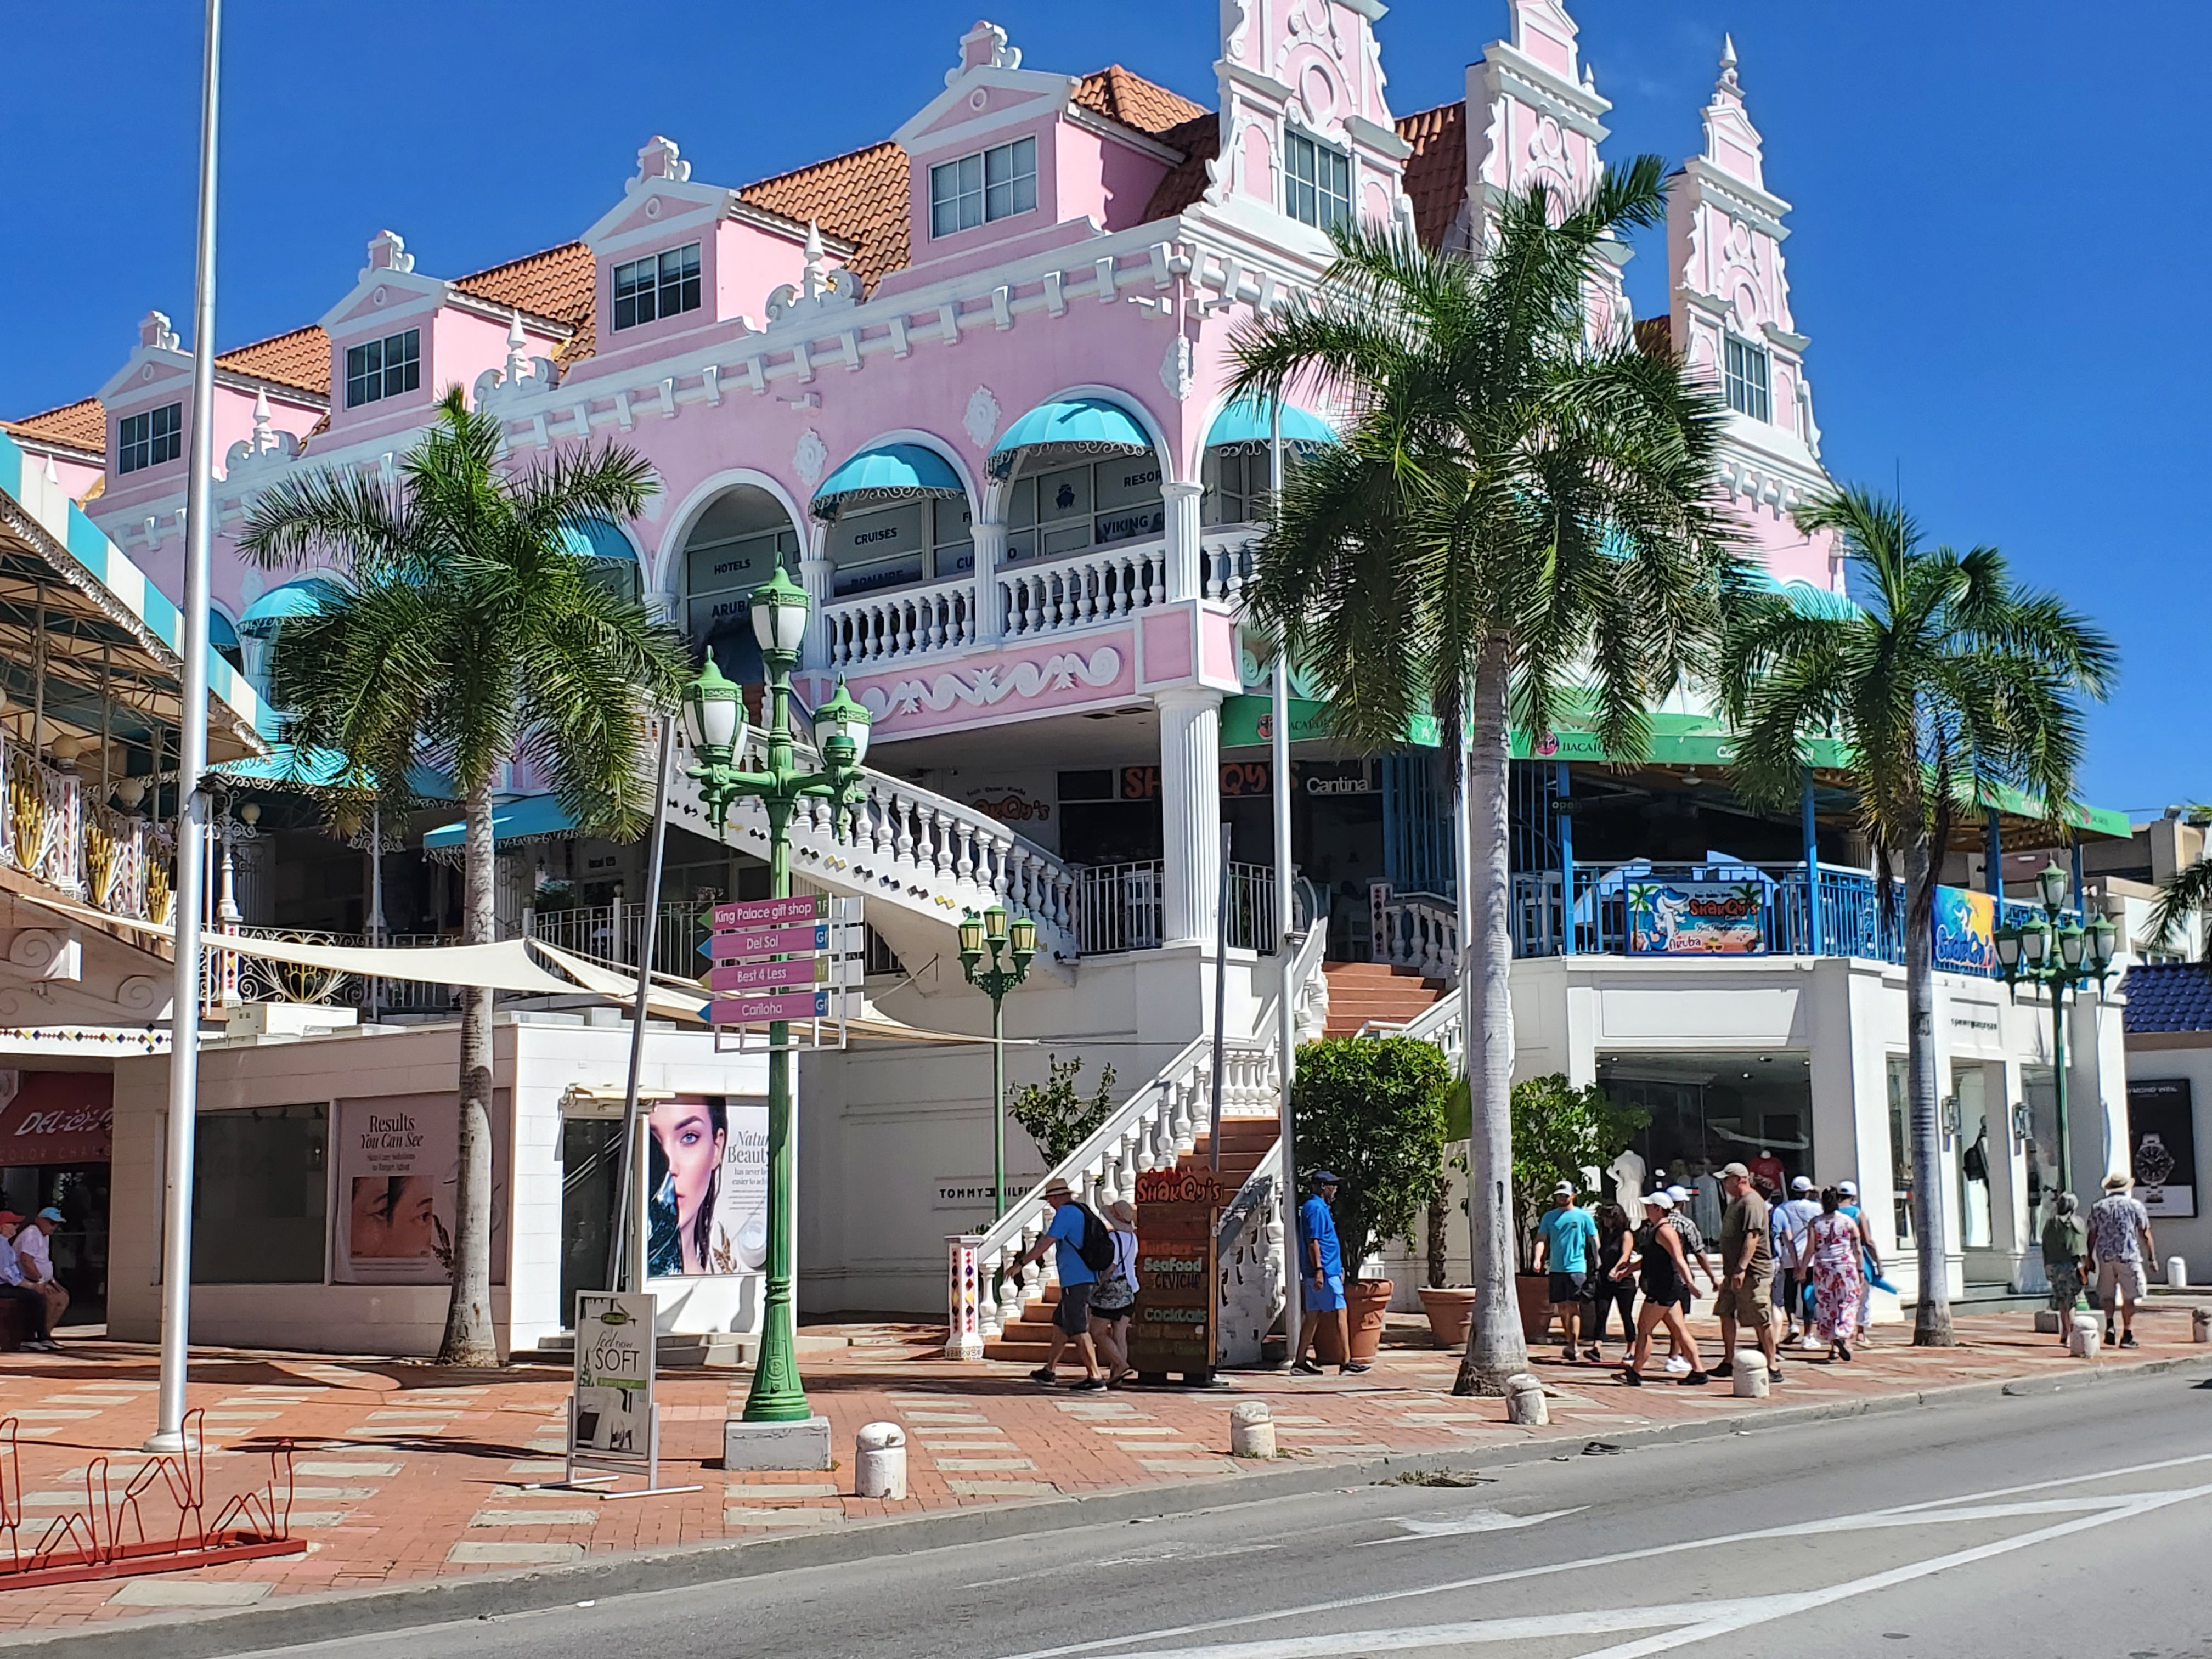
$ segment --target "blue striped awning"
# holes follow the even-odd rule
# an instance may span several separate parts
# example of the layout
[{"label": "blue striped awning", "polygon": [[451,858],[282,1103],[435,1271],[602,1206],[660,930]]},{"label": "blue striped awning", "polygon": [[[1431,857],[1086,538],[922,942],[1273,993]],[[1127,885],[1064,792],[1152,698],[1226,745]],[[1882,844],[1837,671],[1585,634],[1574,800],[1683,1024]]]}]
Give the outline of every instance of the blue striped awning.
[{"label": "blue striped awning", "polygon": [[1006,478],[1023,459],[1044,463],[1151,453],[1152,443],[1139,423],[1122,408],[1101,398],[1084,398],[1047,403],[1030,410],[1013,423],[994,446],[988,465],[994,477]]},{"label": "blue striped awning", "polygon": [[916,444],[896,443],[876,447],[854,456],[834,471],[815,494],[810,508],[815,517],[829,522],[848,511],[908,500],[929,498],[964,498],[966,491],[950,465],[933,451]]},{"label": "blue striped awning", "polygon": [[[1206,448],[1233,445],[1266,447],[1271,439],[1271,406],[1267,399],[1239,399],[1225,406],[1215,417],[1207,433]],[[1291,404],[1282,406],[1282,438],[1286,444],[1308,447],[1338,442],[1338,433],[1320,417]]]}]

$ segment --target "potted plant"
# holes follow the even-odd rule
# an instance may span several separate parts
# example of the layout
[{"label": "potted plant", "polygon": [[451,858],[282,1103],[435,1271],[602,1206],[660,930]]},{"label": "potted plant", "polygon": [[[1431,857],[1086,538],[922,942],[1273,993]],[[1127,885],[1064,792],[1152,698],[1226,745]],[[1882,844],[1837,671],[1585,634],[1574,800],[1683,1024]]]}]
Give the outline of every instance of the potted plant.
[{"label": "potted plant", "polygon": [[[1324,1039],[1301,1047],[1291,1097],[1299,1159],[1306,1169],[1326,1168],[1340,1176],[1334,1212],[1347,1273],[1346,1293],[1352,1359],[1370,1359],[1379,1347],[1392,1282],[1358,1278],[1362,1267],[1386,1239],[1405,1237],[1435,1191],[1444,1143],[1444,1102],[1451,1083],[1449,1068],[1438,1048],[1416,1039],[1391,1037]],[[1322,1359],[1334,1364],[1333,1322],[1324,1322],[1320,1331]]]},{"label": "potted plant", "polygon": [[1596,1086],[1576,1088],[1564,1074],[1554,1073],[1516,1083],[1511,1093],[1511,1127],[1514,1158],[1511,1188],[1516,1249],[1516,1284],[1525,1339],[1533,1343],[1544,1340],[1552,1321],[1547,1276],[1534,1270],[1537,1225],[1556,1186],[1563,1181],[1584,1193],[1591,1170],[1603,1170],[1626,1146],[1636,1132],[1650,1122],[1648,1111],[1614,1103]]},{"label": "potted plant", "polygon": [[[1464,1346],[1472,1316],[1476,1291],[1470,1285],[1451,1285],[1449,1278],[1447,1231],[1453,1174],[1464,1177],[1470,1165],[1463,1146],[1440,1169],[1428,1208],[1427,1230],[1428,1283],[1421,1287],[1420,1296],[1437,1347],[1451,1351]],[[1448,1108],[1448,1135],[1468,1115],[1466,1086],[1463,1079],[1455,1085]],[[1468,1128],[1461,1127],[1455,1139],[1463,1142],[1468,1139]]]}]

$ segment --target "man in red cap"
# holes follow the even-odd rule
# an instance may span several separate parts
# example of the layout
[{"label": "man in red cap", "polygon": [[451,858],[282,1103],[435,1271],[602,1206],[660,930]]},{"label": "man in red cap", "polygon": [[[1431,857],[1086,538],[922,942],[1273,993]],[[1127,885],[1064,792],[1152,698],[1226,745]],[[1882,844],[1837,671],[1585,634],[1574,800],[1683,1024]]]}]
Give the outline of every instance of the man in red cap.
[{"label": "man in red cap", "polygon": [[47,1299],[35,1289],[25,1285],[13,1242],[24,1218],[14,1211],[0,1210],[0,1300],[14,1300],[24,1308],[31,1322],[33,1336],[21,1346],[27,1351],[49,1352],[59,1351],[49,1338]]}]

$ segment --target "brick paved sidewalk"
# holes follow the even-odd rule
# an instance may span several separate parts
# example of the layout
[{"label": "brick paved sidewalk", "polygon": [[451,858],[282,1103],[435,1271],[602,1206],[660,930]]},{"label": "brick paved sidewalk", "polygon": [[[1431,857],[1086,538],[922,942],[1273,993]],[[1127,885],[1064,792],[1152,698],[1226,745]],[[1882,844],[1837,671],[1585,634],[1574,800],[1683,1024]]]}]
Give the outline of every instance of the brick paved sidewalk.
[{"label": "brick paved sidewalk", "polygon": [[[852,1346],[802,1358],[811,1397],[832,1422],[842,1466],[828,1474],[722,1474],[720,1425],[742,1406],[748,1376],[731,1370],[662,1373],[665,1483],[702,1482],[700,1492],[626,1501],[539,1488],[559,1479],[566,1371],[545,1366],[461,1374],[418,1364],[213,1351],[194,1354],[191,1405],[206,1409],[208,1509],[269,1479],[268,1449],[282,1436],[296,1443],[292,1528],[307,1545],[301,1556],[0,1595],[0,1632],[82,1625],[163,1608],[239,1606],[275,1596],[501,1571],[798,1528],[834,1527],[860,1517],[1182,1481],[1252,1469],[1226,1456],[1230,1407],[1255,1397],[1272,1405],[1282,1455],[1352,1462],[1393,1452],[1466,1452],[1472,1468],[1486,1449],[1551,1436],[1569,1445],[1654,1425],[2084,1370],[2019,1312],[1960,1317],[1961,1348],[1913,1351],[1905,1326],[1885,1328],[1851,1364],[1785,1361],[1786,1379],[1765,1401],[1735,1399],[1728,1386],[1624,1388],[1613,1370],[1538,1358],[1534,1368],[1552,1389],[1550,1428],[1526,1431],[1504,1424],[1502,1401],[1452,1398],[1455,1356],[1407,1345],[1426,1335],[1401,1322],[1373,1373],[1356,1379],[1248,1373],[1212,1391],[1134,1390],[1081,1395],[1039,1388],[1015,1367],[941,1359],[941,1332],[919,1326],[854,1328]],[[85,1341],[57,1356],[10,1355],[0,1380],[0,1414],[18,1421],[22,1549],[32,1548],[53,1517],[85,1506],[86,1468],[105,1454],[118,1486],[145,1459],[133,1449],[153,1426],[157,1356],[147,1346]],[[901,1422],[909,1439],[909,1499],[896,1505],[851,1497],[853,1435],[863,1422]],[[2194,1356],[2187,1308],[2154,1308],[2140,1321],[2141,1352],[2106,1352],[2100,1367]],[[149,1534],[174,1522],[158,1500],[145,1516]]]}]

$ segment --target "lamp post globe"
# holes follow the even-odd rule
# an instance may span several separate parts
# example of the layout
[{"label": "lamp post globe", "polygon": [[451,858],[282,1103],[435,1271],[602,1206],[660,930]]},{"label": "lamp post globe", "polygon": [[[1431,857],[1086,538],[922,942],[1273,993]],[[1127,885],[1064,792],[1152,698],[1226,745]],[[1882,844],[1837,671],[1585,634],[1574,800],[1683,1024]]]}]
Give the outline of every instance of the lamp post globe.
[{"label": "lamp post globe", "polygon": [[2055,912],[2060,908],[2066,896],[2069,878],[2068,873],[2052,860],[2039,874],[2037,878],[2041,899],[2045,909]]},{"label": "lamp post globe", "polygon": [[842,764],[856,767],[865,760],[872,718],[866,708],[851,697],[842,676],[833,696],[814,712],[813,725],[817,744],[826,759],[831,756],[834,744]]},{"label": "lamp post globe", "polygon": [[772,667],[778,658],[787,665],[796,661],[802,647],[808,618],[809,603],[805,593],[780,565],[767,581],[753,592],[750,602],[750,618],[757,644]]},{"label": "lamp post globe", "polygon": [[704,756],[726,757],[734,748],[741,710],[741,688],[722,675],[710,651],[698,676],[686,687],[683,695],[683,714],[688,734],[694,747]]}]

